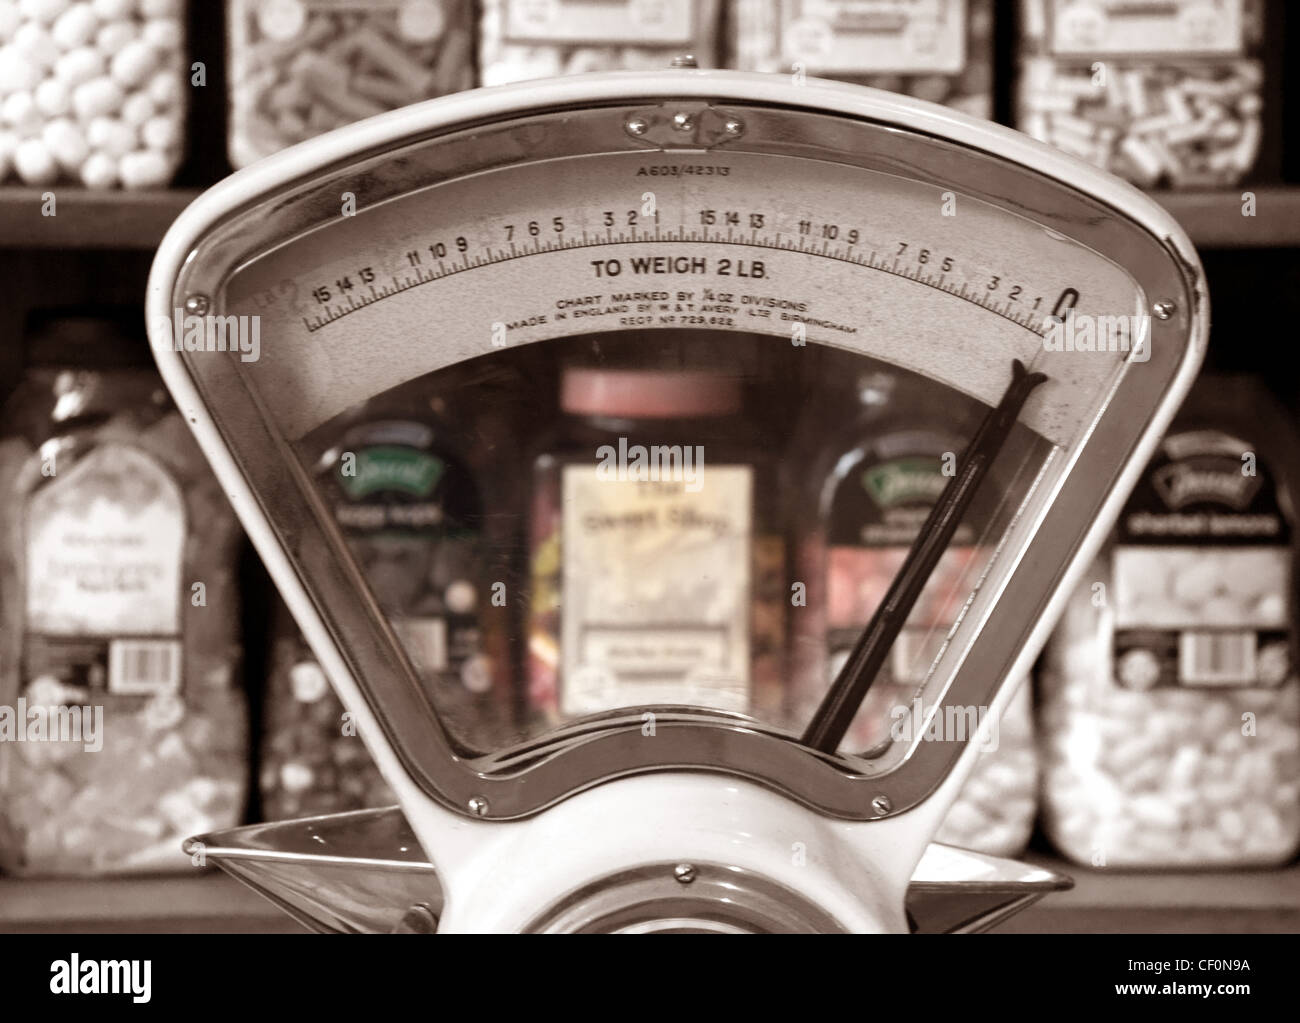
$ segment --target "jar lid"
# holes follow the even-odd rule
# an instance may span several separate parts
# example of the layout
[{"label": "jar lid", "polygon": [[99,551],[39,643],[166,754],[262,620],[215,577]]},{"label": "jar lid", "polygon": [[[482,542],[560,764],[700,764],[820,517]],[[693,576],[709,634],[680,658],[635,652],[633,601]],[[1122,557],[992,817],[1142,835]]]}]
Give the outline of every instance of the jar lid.
[{"label": "jar lid", "polygon": [[695,416],[734,414],[742,403],[740,381],[735,377],[715,372],[569,368],[564,371],[561,392],[561,406],[566,413],[627,418],[677,418]]}]

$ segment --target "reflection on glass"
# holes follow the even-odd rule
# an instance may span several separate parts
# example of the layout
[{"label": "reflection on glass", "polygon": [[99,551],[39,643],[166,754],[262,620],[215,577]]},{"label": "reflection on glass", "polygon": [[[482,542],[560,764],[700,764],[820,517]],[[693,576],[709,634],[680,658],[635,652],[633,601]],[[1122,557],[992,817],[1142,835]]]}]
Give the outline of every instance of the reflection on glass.
[{"label": "reflection on glass", "polygon": [[[758,727],[798,736],[880,599],[988,407],[945,386],[848,351],[752,335],[659,330],[558,339],[501,351],[412,380],[323,425],[301,442],[298,455],[310,470],[453,740],[468,753],[497,753],[595,715],[633,711],[650,735],[655,710],[685,707],[742,716]],[[924,692],[926,677],[1051,446],[1018,426],[918,603],[840,751],[879,756],[889,749]]]}]

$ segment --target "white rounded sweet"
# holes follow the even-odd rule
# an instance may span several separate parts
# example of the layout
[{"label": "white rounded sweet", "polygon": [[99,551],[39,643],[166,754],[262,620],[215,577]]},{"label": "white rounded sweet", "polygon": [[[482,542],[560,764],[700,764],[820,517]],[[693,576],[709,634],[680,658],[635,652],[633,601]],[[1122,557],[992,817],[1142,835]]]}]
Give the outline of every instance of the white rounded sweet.
[{"label": "white rounded sweet", "polygon": [[163,153],[144,150],[128,153],[119,160],[119,172],[123,185],[128,189],[158,187],[166,185],[171,178],[173,169],[171,163]]},{"label": "white rounded sweet", "polygon": [[77,86],[73,92],[73,107],[79,119],[86,123],[96,117],[106,115],[121,109],[125,98],[123,91],[111,78],[100,76]]},{"label": "white rounded sweet", "polygon": [[156,109],[165,110],[179,106],[181,101],[182,87],[181,77],[172,71],[166,70],[160,70],[154,74],[146,86],[145,90]]},{"label": "white rounded sweet", "polygon": [[139,32],[138,27],[130,21],[114,21],[101,25],[95,37],[95,46],[106,59],[110,59],[124,47],[137,39]]},{"label": "white rounded sweet", "polygon": [[38,85],[33,95],[37,109],[47,118],[63,117],[71,111],[71,93],[66,83],[59,79],[51,77],[44,80]]},{"label": "white rounded sweet", "polygon": [[142,85],[153,74],[158,62],[155,50],[147,43],[138,39],[128,43],[110,58],[110,69],[113,79],[126,90]]},{"label": "white rounded sweet", "polygon": [[12,44],[30,60],[42,69],[50,68],[57,60],[61,52],[60,46],[45,27],[34,22],[27,22],[19,27],[12,37]]},{"label": "white rounded sweet", "polygon": [[71,0],[20,0],[20,5],[22,12],[27,18],[46,24],[52,23],[70,6]]},{"label": "white rounded sweet", "polygon": [[180,0],[139,0],[139,11],[145,18],[175,17],[179,14],[180,6]]},{"label": "white rounded sweet", "polygon": [[118,179],[117,160],[111,155],[101,152],[94,152],[85,160],[80,169],[80,180],[85,187],[99,190],[113,188],[117,183]]},{"label": "white rounded sweet", "polygon": [[145,122],[140,130],[141,138],[147,148],[156,150],[169,151],[179,147],[181,143],[181,126],[178,117],[171,115],[156,115]]},{"label": "white rounded sweet", "polygon": [[32,94],[27,92],[15,92],[6,98],[0,108],[0,120],[11,127],[22,136],[28,136],[34,134],[40,130],[42,119],[40,112],[37,108]]},{"label": "white rounded sweet", "polygon": [[33,89],[41,77],[41,68],[13,44],[0,47],[0,94]]},{"label": "white rounded sweet", "polygon": [[90,7],[85,4],[78,4],[65,11],[55,22],[51,31],[52,37],[64,51],[88,44],[94,37],[99,25],[99,20]]},{"label": "white rounded sweet", "polygon": [[14,34],[22,23],[23,17],[16,0],[0,0],[0,39],[11,39]]},{"label": "white rounded sweet", "polygon": [[50,153],[64,170],[74,174],[88,156],[90,149],[83,132],[74,122],[66,118],[58,118],[47,123],[42,132],[42,139]]},{"label": "white rounded sweet", "polygon": [[39,186],[53,183],[58,177],[58,164],[41,139],[31,138],[20,143],[14,154],[14,167],[21,179],[28,185]]},{"label": "white rounded sweet", "polygon": [[98,51],[89,47],[82,47],[71,51],[59,58],[55,66],[55,74],[70,87],[75,87],[94,78],[104,71],[104,59]]},{"label": "white rounded sweet", "polygon": [[[91,147],[105,155],[117,159],[136,149],[139,140],[136,129],[117,118],[109,117],[100,117],[92,120],[87,129],[87,137]],[[113,175],[116,176],[116,164]]]},{"label": "white rounded sweet", "polygon": [[90,6],[94,14],[102,21],[107,21],[128,18],[133,14],[135,7],[135,0],[91,0]]},{"label": "white rounded sweet", "polygon": [[154,104],[146,93],[139,91],[134,91],[127,96],[121,106],[120,115],[122,120],[133,128],[139,128],[155,113]]},{"label": "white rounded sweet", "polygon": [[183,40],[183,32],[179,20],[172,18],[158,18],[148,21],[143,27],[142,38],[145,43],[164,53],[173,53],[180,50]]}]

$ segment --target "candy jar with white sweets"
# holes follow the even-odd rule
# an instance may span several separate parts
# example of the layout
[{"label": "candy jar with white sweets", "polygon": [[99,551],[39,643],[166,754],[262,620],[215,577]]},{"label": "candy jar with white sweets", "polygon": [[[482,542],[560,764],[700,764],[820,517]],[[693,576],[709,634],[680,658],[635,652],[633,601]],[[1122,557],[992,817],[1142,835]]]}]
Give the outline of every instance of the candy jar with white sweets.
[{"label": "candy jar with white sweets", "polygon": [[228,143],[230,162],[239,168],[308,138],[364,118],[424,100],[473,87],[473,26],[468,2],[458,0],[227,0],[230,123]]},{"label": "candy jar with white sweets", "polygon": [[1074,594],[1046,653],[1042,682],[1041,717],[1044,823],[1052,840],[1069,858],[1095,867],[1272,865],[1288,860],[1300,844],[1300,678],[1296,671],[1295,464],[1300,445],[1286,416],[1253,378],[1205,378],[1199,383],[1134,490],[1110,543]]},{"label": "candy jar with white sweets", "polygon": [[0,182],[13,177],[34,188],[70,181],[93,189],[162,187],[169,184],[182,158],[188,86],[185,62],[185,5],[179,0],[0,0]]},{"label": "candy jar with white sweets", "polygon": [[990,0],[922,0],[910,4],[854,0],[729,0],[728,12],[732,28],[729,67],[836,79],[901,93],[951,106],[976,117],[992,116],[993,6]]},{"label": "candy jar with white sweets", "polygon": [[559,0],[544,3],[537,0],[483,0],[479,36],[479,66],[483,85],[488,86],[536,78],[611,70],[654,70],[666,68],[674,57],[692,54],[703,68],[717,63],[718,0]]},{"label": "candy jar with white sweets", "polygon": [[1157,5],[1126,0],[1105,4],[1067,0],[1023,0],[1021,24],[1021,65],[1017,89],[1017,128],[1144,187],[1198,188],[1232,186],[1252,171],[1260,154],[1265,68],[1259,56],[1263,30],[1263,8],[1260,0],[1175,0]]},{"label": "candy jar with white sweets", "polygon": [[[240,532],[222,491],[155,372],[93,369],[32,368],[5,408],[0,457],[0,739],[0,772],[0,866],[19,874],[84,875],[193,869],[179,843],[198,830],[236,825],[242,816],[249,768],[248,722],[237,671],[240,659],[237,560]],[[44,328],[69,344],[92,334],[101,345],[126,345],[99,322],[59,319]]]}]

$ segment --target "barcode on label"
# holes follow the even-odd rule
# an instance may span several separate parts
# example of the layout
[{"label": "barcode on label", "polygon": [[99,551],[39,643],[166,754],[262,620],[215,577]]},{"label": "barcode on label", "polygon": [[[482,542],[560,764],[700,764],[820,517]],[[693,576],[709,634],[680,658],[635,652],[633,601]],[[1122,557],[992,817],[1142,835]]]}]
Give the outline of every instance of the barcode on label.
[{"label": "barcode on label", "polygon": [[178,691],[181,680],[181,643],[177,640],[133,640],[111,640],[109,647],[108,687],[111,692],[127,694],[150,694]]},{"label": "barcode on label", "polygon": [[1180,680],[1187,685],[1254,684],[1257,677],[1256,654],[1256,633],[1248,631],[1234,632],[1217,631],[1213,632],[1184,632],[1180,634],[1179,667]]}]

